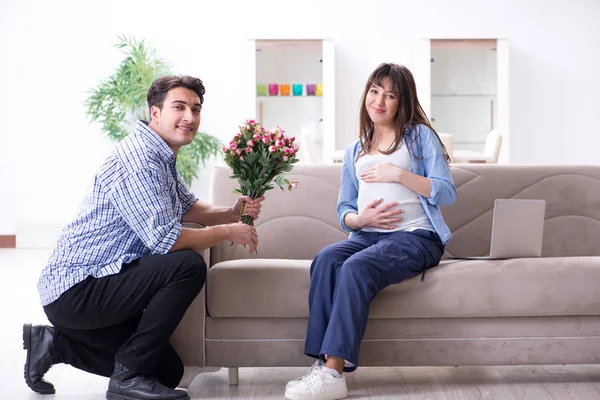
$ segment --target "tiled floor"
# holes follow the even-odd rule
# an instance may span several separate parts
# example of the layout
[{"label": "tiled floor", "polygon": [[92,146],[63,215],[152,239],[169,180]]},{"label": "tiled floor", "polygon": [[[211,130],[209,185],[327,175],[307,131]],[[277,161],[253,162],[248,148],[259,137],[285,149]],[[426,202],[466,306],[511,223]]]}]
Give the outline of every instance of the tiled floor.
[{"label": "tiled floor", "polygon": [[[348,374],[349,399],[396,399],[509,400],[513,399],[534,400],[556,399],[589,400],[600,400],[600,365],[579,366],[460,367],[456,368],[443,367],[381,368],[360,368],[356,373]],[[47,260],[50,250],[18,250],[0,249],[0,298],[2,321],[0,332],[1,359],[0,368],[0,399],[17,399],[98,400],[104,399],[108,378],[94,376],[65,365],[54,366],[45,377],[56,386],[57,394],[50,396],[39,396],[29,390],[23,379],[23,367],[25,352],[22,348],[21,327],[24,322],[48,323],[39,303],[36,286],[40,270]],[[286,382],[304,373],[304,369],[292,368],[241,368],[239,374],[239,386],[228,386],[226,369],[197,376],[188,390],[192,399],[282,399]]]}]

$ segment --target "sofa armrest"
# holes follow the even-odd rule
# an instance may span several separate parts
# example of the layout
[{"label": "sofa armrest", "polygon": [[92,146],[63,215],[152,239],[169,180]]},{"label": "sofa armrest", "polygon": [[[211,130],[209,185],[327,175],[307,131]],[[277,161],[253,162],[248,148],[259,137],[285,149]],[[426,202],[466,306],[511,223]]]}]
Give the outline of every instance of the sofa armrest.
[{"label": "sofa armrest", "polygon": [[[204,286],[199,294],[190,305],[182,320],[171,337],[170,342],[182,359],[184,366],[188,366],[205,367],[205,348],[204,344],[205,332],[206,289]],[[207,267],[207,274],[210,263],[210,249],[206,249],[201,252]],[[185,222],[183,227],[197,229],[202,229],[203,225]]]}]

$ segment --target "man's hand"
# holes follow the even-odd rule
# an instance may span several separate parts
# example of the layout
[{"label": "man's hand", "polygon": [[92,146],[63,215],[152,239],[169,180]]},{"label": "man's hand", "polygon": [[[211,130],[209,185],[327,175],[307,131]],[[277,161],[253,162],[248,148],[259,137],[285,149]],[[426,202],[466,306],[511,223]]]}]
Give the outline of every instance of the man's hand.
[{"label": "man's hand", "polygon": [[376,206],[384,200],[380,198],[375,200],[368,204],[362,212],[357,216],[357,222],[361,227],[370,227],[388,229],[395,229],[398,227],[392,224],[400,221],[404,218],[397,216],[405,211],[401,209],[389,211],[389,209],[398,205],[398,202],[392,202],[378,207]]},{"label": "man's hand", "polygon": [[233,243],[245,245],[250,245],[250,253],[254,252],[257,248],[258,244],[258,238],[257,233],[255,227],[241,222],[226,225],[228,232],[228,240],[232,241]]},{"label": "man's hand", "polygon": [[399,182],[400,177],[405,170],[402,169],[394,164],[390,163],[385,163],[381,164],[378,164],[371,167],[364,171],[361,175],[361,179],[365,182],[371,183],[372,182],[381,182],[379,183],[388,182]]},{"label": "man's hand", "polygon": [[260,203],[265,200],[264,196],[254,200],[247,196],[241,196],[236,202],[233,208],[233,214],[240,217],[246,215],[251,216],[254,220],[258,219],[260,213],[261,205]]}]

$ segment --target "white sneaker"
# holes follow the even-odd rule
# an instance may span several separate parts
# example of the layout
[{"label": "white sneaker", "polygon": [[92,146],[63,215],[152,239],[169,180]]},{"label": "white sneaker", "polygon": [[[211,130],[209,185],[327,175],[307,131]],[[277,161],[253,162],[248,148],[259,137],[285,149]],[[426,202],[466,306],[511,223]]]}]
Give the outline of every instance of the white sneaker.
[{"label": "white sneaker", "polygon": [[311,373],[315,368],[319,368],[323,366],[324,364],[322,360],[318,358],[318,360],[314,362],[305,375],[300,376],[300,377],[295,379],[288,382],[286,386],[286,392],[291,387],[299,383]]},{"label": "white sneaker", "polygon": [[323,368],[313,368],[310,374],[301,379],[300,383],[292,385],[286,389],[285,398],[289,400],[332,400],[343,399],[347,397],[347,389],[345,375],[337,378]]}]

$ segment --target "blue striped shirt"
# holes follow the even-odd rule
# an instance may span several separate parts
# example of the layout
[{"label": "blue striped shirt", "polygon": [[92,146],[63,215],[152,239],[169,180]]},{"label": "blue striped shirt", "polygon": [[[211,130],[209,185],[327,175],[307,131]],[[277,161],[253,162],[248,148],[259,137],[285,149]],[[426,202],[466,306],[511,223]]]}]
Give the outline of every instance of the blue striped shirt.
[{"label": "blue striped shirt", "polygon": [[39,279],[38,288],[42,305],[50,304],[71,287],[91,276],[98,278],[118,273],[123,264],[150,254],[164,254],[169,251],[181,233],[183,216],[197,199],[188,189],[175,169],[176,158],[172,150],[161,137],[142,121],[138,121],[134,132],[119,142],[112,153],[100,168],[73,221],[60,234],[57,245]]}]

